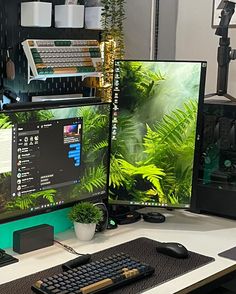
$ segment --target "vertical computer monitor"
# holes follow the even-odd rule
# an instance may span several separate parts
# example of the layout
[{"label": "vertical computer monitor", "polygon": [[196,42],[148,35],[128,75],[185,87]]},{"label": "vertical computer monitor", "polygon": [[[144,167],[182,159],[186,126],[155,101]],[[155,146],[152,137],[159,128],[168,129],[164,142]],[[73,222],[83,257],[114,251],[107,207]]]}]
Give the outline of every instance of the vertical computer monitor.
[{"label": "vertical computer monitor", "polygon": [[111,108],[109,103],[61,105],[55,106],[44,104],[30,104],[23,110],[17,109],[0,112],[0,223],[70,206],[79,201],[86,200],[96,202],[107,198],[109,150],[110,139],[109,130],[109,125],[111,113]]},{"label": "vertical computer monitor", "polygon": [[195,191],[197,159],[199,149],[200,131],[200,116],[203,107],[206,62],[170,61],[144,61],[116,60],[114,70],[112,126],[110,174],[109,180],[110,184],[109,200],[111,204],[175,207],[182,208],[190,207],[190,198]]}]

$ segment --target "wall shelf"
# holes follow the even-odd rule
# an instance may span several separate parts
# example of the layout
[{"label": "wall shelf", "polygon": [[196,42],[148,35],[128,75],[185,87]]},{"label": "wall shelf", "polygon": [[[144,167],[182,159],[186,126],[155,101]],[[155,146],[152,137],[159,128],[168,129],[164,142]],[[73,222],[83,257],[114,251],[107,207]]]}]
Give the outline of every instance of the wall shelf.
[{"label": "wall shelf", "polygon": [[37,80],[41,81],[45,81],[50,78],[55,78],[72,77],[81,77],[82,79],[83,80],[88,77],[101,77],[102,73],[101,72],[87,73],[68,74],[55,74],[39,75],[33,76],[29,65],[28,67],[28,85],[31,81],[35,81]]}]

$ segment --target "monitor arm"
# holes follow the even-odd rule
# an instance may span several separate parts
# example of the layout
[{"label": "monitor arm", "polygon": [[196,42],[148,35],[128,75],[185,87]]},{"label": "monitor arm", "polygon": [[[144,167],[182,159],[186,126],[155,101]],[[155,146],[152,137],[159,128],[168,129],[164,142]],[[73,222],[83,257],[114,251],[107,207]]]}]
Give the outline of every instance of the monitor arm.
[{"label": "monitor arm", "polygon": [[[235,7],[236,1],[227,1],[223,0],[220,5],[223,5],[223,8],[221,12],[221,18],[220,23],[215,33],[216,35],[221,36],[219,43],[217,58],[218,66],[217,89],[217,95],[222,96],[227,94],[229,68],[230,61],[236,59],[236,51],[230,47],[230,39],[228,36],[228,30],[231,19],[235,11]],[[230,97],[232,96],[228,95],[230,99]]]}]

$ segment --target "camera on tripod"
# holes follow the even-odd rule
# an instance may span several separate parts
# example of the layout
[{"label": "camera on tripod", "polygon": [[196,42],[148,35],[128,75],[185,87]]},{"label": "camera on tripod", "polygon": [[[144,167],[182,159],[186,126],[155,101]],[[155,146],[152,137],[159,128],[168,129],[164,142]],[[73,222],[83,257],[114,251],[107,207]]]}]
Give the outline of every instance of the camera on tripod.
[{"label": "camera on tripod", "polygon": [[230,22],[233,15],[235,11],[236,0],[232,0],[228,1],[226,0],[222,0],[218,8],[222,8],[219,26],[217,28],[215,34],[221,37],[219,41],[218,53],[217,55],[218,69],[217,86],[217,90],[216,94],[219,96],[224,96],[232,100],[236,99],[227,93],[228,82],[229,66],[230,61],[236,59],[236,50],[230,47],[230,39],[228,36],[228,31]]}]

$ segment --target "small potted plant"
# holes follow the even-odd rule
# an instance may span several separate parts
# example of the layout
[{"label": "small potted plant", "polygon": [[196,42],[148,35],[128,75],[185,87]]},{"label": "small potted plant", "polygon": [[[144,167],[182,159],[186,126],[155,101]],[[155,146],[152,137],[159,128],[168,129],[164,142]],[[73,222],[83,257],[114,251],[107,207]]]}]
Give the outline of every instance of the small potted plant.
[{"label": "small potted plant", "polygon": [[75,233],[78,239],[84,241],[88,241],[92,239],[95,233],[96,225],[97,224],[102,220],[103,214],[102,216],[102,211],[96,206],[92,203],[88,202],[82,202],[73,206],[68,215],[69,219],[74,223]]}]

